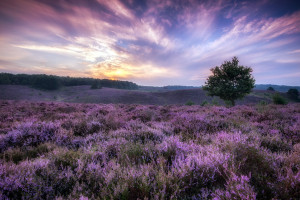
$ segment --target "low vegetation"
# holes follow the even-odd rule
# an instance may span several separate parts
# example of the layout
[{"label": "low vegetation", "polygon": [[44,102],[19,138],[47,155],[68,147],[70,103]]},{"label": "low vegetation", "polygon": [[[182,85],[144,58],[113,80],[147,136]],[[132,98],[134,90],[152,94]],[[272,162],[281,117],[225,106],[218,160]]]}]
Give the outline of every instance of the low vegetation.
[{"label": "low vegetation", "polygon": [[292,88],[288,90],[287,95],[289,98],[295,101],[299,101],[299,91],[297,89],[293,88]]},{"label": "low vegetation", "polygon": [[275,104],[283,105],[287,104],[287,100],[282,96],[278,93],[275,93],[272,97],[274,105]]},{"label": "low vegetation", "polygon": [[300,104],[276,105],[259,104],[251,106],[237,106],[229,108],[220,106],[200,105],[177,106],[173,105],[163,106],[153,106],[114,104],[85,104],[30,102],[0,101],[0,199],[216,199],[297,199],[300,195]]}]

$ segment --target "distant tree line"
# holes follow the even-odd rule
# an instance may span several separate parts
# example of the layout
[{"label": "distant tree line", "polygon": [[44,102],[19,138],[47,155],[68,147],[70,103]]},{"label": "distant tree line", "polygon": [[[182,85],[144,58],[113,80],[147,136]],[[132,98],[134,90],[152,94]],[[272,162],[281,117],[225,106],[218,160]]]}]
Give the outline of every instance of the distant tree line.
[{"label": "distant tree line", "polygon": [[[290,88],[286,93],[288,98],[294,101],[300,101],[299,98],[299,93],[298,89],[294,88]],[[274,101],[278,101],[276,100],[280,99],[280,101],[284,102],[283,98],[284,99],[279,93],[276,93],[273,97],[273,101],[277,104],[285,104],[283,103],[277,103]],[[268,90],[269,91],[276,92],[276,90],[272,87],[268,87],[267,91]],[[285,103],[287,103],[286,101]]]},{"label": "distant tree line", "polygon": [[295,101],[299,101],[299,91],[297,89],[293,88],[292,88],[288,90],[287,95],[289,98]]},{"label": "distant tree line", "polygon": [[32,86],[39,89],[54,90],[58,89],[63,86],[69,86],[92,85],[96,82],[99,87],[105,87],[123,89],[132,89],[130,90],[138,89],[138,85],[132,82],[126,81],[113,80],[105,79],[83,78],[67,77],[63,77],[51,75],[39,74],[36,75],[20,74],[0,73],[0,84],[24,85]]},{"label": "distant tree line", "polygon": [[300,86],[295,86],[279,85],[263,84],[257,84],[254,89],[259,90],[277,91],[280,92],[289,92],[287,91],[292,88],[294,89],[298,89],[296,90],[300,91]]}]

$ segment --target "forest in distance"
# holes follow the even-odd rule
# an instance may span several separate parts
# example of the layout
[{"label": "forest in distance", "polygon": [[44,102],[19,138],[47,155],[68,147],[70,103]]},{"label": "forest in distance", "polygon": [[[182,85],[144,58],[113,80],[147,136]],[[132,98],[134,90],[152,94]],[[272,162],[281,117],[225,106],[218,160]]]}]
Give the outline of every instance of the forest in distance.
[{"label": "forest in distance", "polygon": [[[34,87],[38,89],[53,90],[59,89],[60,87],[67,86],[95,85],[100,88],[101,87],[106,87],[122,89],[127,89],[134,90],[138,89],[148,91],[174,90],[194,89],[201,88],[201,86],[196,87],[196,86],[169,85],[160,87],[150,86],[142,86],[132,82],[128,81],[124,81],[104,79],[85,78],[75,77],[66,77],[50,75],[42,74],[18,74],[4,73],[0,73],[0,85],[25,85]],[[266,90],[270,87],[274,88],[275,91],[282,92],[287,92],[289,89],[294,88],[300,91],[300,86],[272,85],[274,84],[256,84],[254,89],[259,90]]]},{"label": "forest in distance", "polygon": [[138,89],[138,85],[134,83],[128,81],[124,81],[104,79],[85,78],[65,77],[51,75],[41,74],[36,74],[32,75],[26,74],[16,74],[4,73],[0,73],[0,85],[26,85],[31,86],[35,88],[47,90],[56,90],[64,86],[73,86],[86,85],[90,85],[95,87],[94,89],[105,87],[124,89]]}]

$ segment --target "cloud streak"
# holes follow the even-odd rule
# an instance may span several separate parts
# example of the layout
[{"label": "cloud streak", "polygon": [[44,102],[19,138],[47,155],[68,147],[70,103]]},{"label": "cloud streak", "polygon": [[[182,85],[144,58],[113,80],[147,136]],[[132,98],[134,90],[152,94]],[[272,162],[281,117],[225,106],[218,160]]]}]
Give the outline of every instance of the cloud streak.
[{"label": "cloud streak", "polygon": [[[116,0],[68,1],[5,0],[0,2],[0,37],[0,52],[4,53],[0,58],[4,61],[9,61],[10,65],[1,64],[1,71],[16,71],[21,67],[29,72],[44,73],[51,73],[51,69],[58,71],[63,75],[93,76],[93,77],[129,80],[142,84],[160,85],[167,84],[200,85],[204,84],[205,78],[209,73],[209,68],[219,65],[234,56],[238,56],[243,64],[254,67],[254,74],[260,77],[273,72],[272,76],[285,78],[292,74],[299,74],[300,69],[294,66],[300,63],[299,55],[300,33],[300,8],[289,11],[282,11],[279,4],[277,8],[282,14],[278,15],[264,9],[272,4],[268,1],[245,1],[241,2],[220,0],[208,1],[198,1],[194,0],[182,1],[152,1],[148,0],[138,1],[133,0],[127,1]],[[300,85],[300,77],[293,75],[287,84]],[[278,83],[287,80],[282,78]],[[11,53],[5,53],[7,48]],[[280,71],[280,76],[275,72]]]}]

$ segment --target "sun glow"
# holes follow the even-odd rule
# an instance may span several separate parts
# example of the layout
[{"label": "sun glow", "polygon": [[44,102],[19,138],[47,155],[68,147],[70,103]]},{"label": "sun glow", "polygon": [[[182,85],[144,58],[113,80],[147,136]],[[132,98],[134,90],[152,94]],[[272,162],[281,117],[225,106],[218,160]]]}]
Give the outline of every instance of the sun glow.
[{"label": "sun glow", "polygon": [[165,67],[157,67],[150,64],[138,64],[134,65],[129,63],[124,62],[114,60],[116,61],[106,61],[100,62],[95,65],[91,65],[89,66],[92,73],[93,77],[98,78],[105,78],[114,80],[117,79],[129,79],[133,78],[146,79],[150,79],[156,77],[163,77],[167,76],[171,77],[175,77],[179,76],[179,73],[175,70],[171,70]]}]

